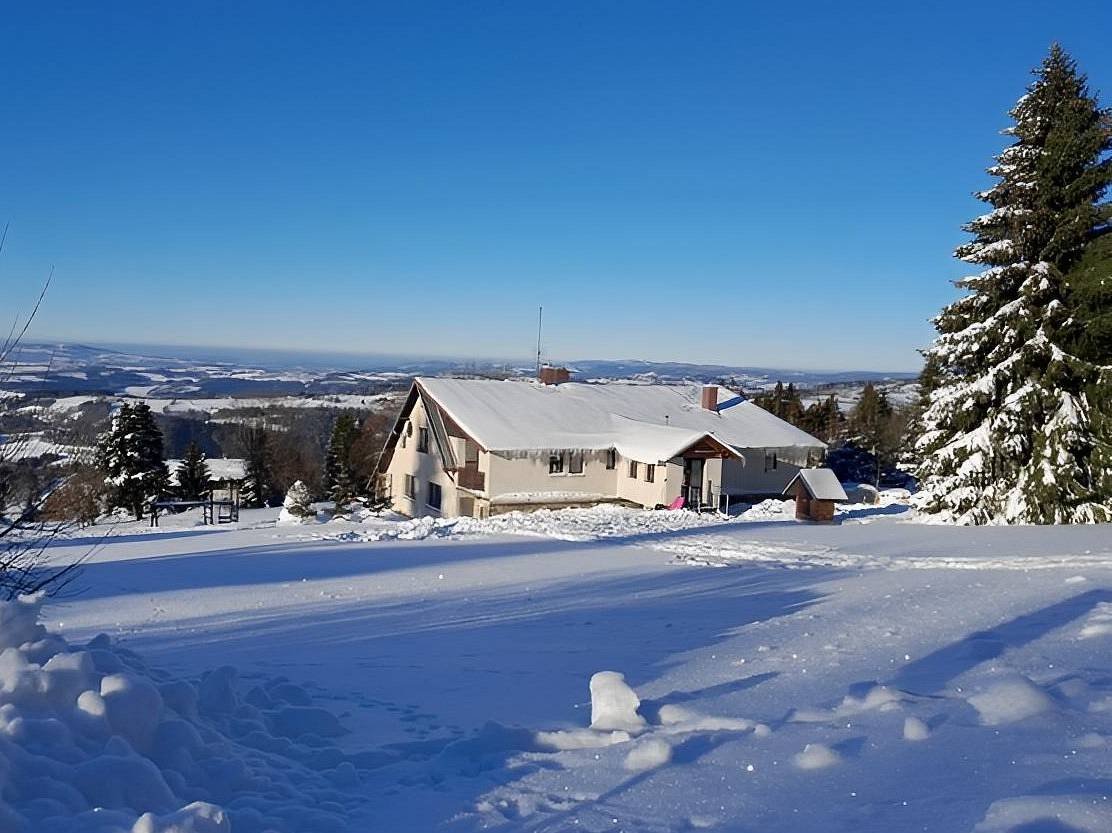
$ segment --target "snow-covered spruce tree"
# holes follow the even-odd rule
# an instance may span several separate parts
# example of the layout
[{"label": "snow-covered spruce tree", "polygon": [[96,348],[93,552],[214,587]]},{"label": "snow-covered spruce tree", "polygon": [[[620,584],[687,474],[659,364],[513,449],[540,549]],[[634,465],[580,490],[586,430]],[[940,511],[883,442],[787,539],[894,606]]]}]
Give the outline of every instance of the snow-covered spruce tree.
[{"label": "snow-covered spruce tree", "polygon": [[273,477],[270,466],[270,459],[266,429],[255,425],[244,425],[241,430],[241,440],[244,449],[245,463],[245,476],[242,494],[244,504],[250,507],[258,508],[270,505],[271,499],[274,495]]},{"label": "snow-covered spruce tree", "polygon": [[298,479],[289,489],[284,500],[282,510],[279,517],[279,523],[305,523],[315,517],[315,513],[311,505],[312,497],[306,484]]},{"label": "snow-covered spruce tree", "polygon": [[1015,138],[988,171],[1000,181],[977,196],[993,208],[964,227],[975,238],[955,251],[958,258],[987,268],[956,283],[970,292],[946,308],[934,322],[940,335],[927,351],[927,403],[918,425],[919,509],[961,524],[1098,522],[1112,519],[1112,495],[1101,466],[1109,451],[1108,416],[1092,396],[1103,369],[1065,350],[1076,322],[1063,276],[1103,229],[1101,200],[1112,175],[1106,155],[1112,144],[1108,113],[1100,108],[1072,59],[1056,44],[1011,114],[1015,122],[1005,133]]},{"label": "snow-covered spruce tree", "polygon": [[124,403],[114,415],[109,428],[99,439],[97,454],[98,466],[104,475],[110,508],[123,507],[141,519],[150,503],[168,490],[168,472],[163,457],[163,440],[149,407],[144,403],[132,404]]},{"label": "snow-covered spruce tree", "polygon": [[340,469],[328,497],[334,504],[334,516],[344,516],[349,515],[352,509],[352,504],[357,500],[351,474],[349,468],[345,467]]},{"label": "snow-covered spruce tree", "polygon": [[345,411],[338,414],[333,426],[326,454],[323,473],[323,491],[331,497],[334,488],[342,477],[347,479],[349,491],[353,476],[351,454],[353,444],[357,435],[358,427],[354,414]]},{"label": "snow-covered spruce tree", "polygon": [[211,476],[204,454],[195,442],[191,442],[187,447],[176,472],[177,482],[177,494],[184,500],[199,500],[205,497],[209,490],[209,484]]}]

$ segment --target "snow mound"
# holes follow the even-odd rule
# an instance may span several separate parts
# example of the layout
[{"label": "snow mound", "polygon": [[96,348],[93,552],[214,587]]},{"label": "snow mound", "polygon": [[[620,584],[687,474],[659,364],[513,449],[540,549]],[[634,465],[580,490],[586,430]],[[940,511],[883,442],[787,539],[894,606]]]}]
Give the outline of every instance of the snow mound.
[{"label": "snow mound", "polygon": [[802,751],[794,756],[793,761],[798,768],[805,770],[821,769],[835,765],[842,759],[836,751],[821,743],[806,744]]},{"label": "snow mound", "polygon": [[754,505],[741,515],[746,521],[761,520],[777,520],[787,518],[794,518],[795,512],[795,501],[771,498]]},{"label": "snow mound", "polygon": [[1060,796],[1023,796],[998,800],[991,804],[983,820],[974,827],[972,833],[1030,833],[1059,831],[1073,833],[1106,833],[1112,829],[1112,807],[1106,802],[1098,802],[1090,795],[1064,795]]},{"label": "snow mound", "polygon": [[347,811],[359,802],[335,785],[357,775],[349,758],[323,738],[343,731],[330,713],[284,702],[309,697],[301,688],[279,680],[264,685],[242,702],[237,692],[235,668],[209,672],[198,684],[169,678],[147,668],[137,655],[116,645],[104,634],[78,649],[40,625],[41,596],[0,603],[0,771],[3,775],[0,830],[16,833],[225,833],[234,827],[237,833],[347,830]]},{"label": "snow mound", "polygon": [[1028,679],[1020,674],[995,683],[983,691],[968,698],[968,702],[976,709],[980,717],[982,724],[992,726],[1010,724],[1042,713],[1053,708],[1053,701],[1045,692]]},{"label": "snow mound", "polygon": [[535,738],[538,747],[546,750],[563,751],[600,748],[630,741],[632,736],[625,731],[602,732],[585,729],[577,729],[551,732],[543,731],[537,732]]},{"label": "snow mound", "polygon": [[910,716],[905,719],[903,730],[903,738],[908,741],[916,742],[925,740],[930,737],[930,730],[927,724],[922,720],[914,716]]},{"label": "snow mound", "polygon": [[899,708],[903,697],[896,691],[884,685],[874,685],[861,697],[847,695],[837,707],[828,710],[808,709],[800,709],[793,712],[789,718],[794,722],[824,722],[854,716],[869,711],[891,711]]},{"label": "snow mound", "polygon": [[322,537],[331,540],[381,541],[386,540],[419,540],[504,534],[547,537],[565,541],[583,542],[728,524],[731,520],[718,515],[679,511],[642,510],[604,504],[585,508],[541,509],[533,511],[513,511],[481,519],[468,517],[448,518],[425,517],[396,522],[383,523],[379,517],[367,517],[362,527]]},{"label": "snow mound", "polygon": [[666,741],[659,738],[649,738],[640,742],[628,753],[623,762],[624,768],[629,771],[637,772],[657,768],[666,764],[672,759],[672,746]]},{"label": "snow mound", "polygon": [[1112,635],[1112,603],[1104,602],[1097,604],[1079,633],[1082,638],[1089,638]]},{"label": "snow mound", "polygon": [[592,709],[591,728],[597,730],[607,730],[624,731],[634,735],[645,729],[646,721],[636,712],[640,705],[640,701],[635,692],[625,682],[624,677],[621,673],[610,671],[601,671],[591,677],[589,685]]}]

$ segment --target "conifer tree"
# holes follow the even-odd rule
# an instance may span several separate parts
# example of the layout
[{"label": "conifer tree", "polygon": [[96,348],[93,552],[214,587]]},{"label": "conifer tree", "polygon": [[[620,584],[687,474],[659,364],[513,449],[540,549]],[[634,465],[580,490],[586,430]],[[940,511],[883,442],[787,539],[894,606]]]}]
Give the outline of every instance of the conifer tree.
[{"label": "conifer tree", "polygon": [[112,419],[110,427],[99,439],[97,453],[97,462],[108,488],[108,504],[110,508],[121,507],[130,511],[140,520],[150,503],[168,490],[168,471],[163,458],[162,435],[147,404],[140,402],[135,404],[123,403]]},{"label": "conifer tree", "polygon": [[245,457],[245,477],[242,495],[244,504],[249,507],[258,508],[269,505],[270,501],[274,496],[273,478],[269,463],[269,453],[266,430],[259,426],[244,426],[241,436]]},{"label": "conifer tree", "polygon": [[789,383],[786,387],[778,380],[773,390],[759,394],[754,397],[754,403],[776,416],[798,426],[800,426],[804,411],[800,397],[793,383]]},{"label": "conifer tree", "polygon": [[852,440],[858,446],[879,455],[886,443],[886,431],[893,412],[885,393],[877,390],[871,381],[864,386],[860,399],[851,412],[851,419],[853,435]]},{"label": "conifer tree", "polygon": [[773,391],[770,401],[770,412],[777,417],[782,417],[784,410],[784,387],[782,382],[778,380]]},{"label": "conifer tree", "polygon": [[955,250],[958,258],[985,267],[983,272],[956,282],[969,293],[945,308],[935,321],[939,335],[925,354],[930,373],[917,444],[920,509],[963,524],[1093,522],[1110,518],[1112,503],[1100,460],[1108,454],[1107,415],[1095,410],[1091,393],[1101,376],[1098,366],[1066,351],[1075,322],[1064,277],[1102,227],[1105,208],[1100,203],[1112,174],[1112,167],[1104,155],[1112,145],[1107,111],[1102,111],[1072,59],[1056,44],[1011,114],[1015,124],[1005,132],[1015,139],[988,172],[999,180],[979,196],[992,210],[965,226],[974,239]]},{"label": "conifer tree", "polygon": [[783,411],[779,416],[794,425],[798,426],[802,417],[804,410],[800,396],[793,383],[789,383],[785,389]]},{"label": "conifer tree", "polygon": [[303,481],[297,480],[290,487],[283,502],[283,506],[280,520],[284,522],[303,523],[314,517],[315,513],[311,505],[311,495],[308,488]]},{"label": "conifer tree", "polygon": [[208,493],[211,476],[204,454],[196,442],[191,442],[187,447],[177,470],[177,493],[184,500],[200,500]]},{"label": "conifer tree", "polygon": [[348,504],[354,496],[354,474],[352,456],[352,448],[358,434],[358,426],[353,414],[346,411],[339,414],[334,423],[326,455],[323,476],[323,488],[329,498],[337,502],[337,507]]},{"label": "conifer tree", "polygon": [[1078,321],[1078,326],[1074,332],[1073,353],[1099,365],[1112,365],[1112,232],[1093,241],[1087,248],[1082,258],[1066,278]]}]

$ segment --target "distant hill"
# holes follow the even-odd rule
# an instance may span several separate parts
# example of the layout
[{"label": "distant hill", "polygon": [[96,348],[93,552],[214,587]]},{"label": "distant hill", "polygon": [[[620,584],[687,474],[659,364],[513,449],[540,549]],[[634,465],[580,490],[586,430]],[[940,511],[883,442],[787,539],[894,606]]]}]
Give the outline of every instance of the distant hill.
[{"label": "distant hill", "polygon": [[[534,367],[524,363],[334,354],[301,354],[277,351],[174,347],[153,345],[126,349],[65,343],[57,344],[33,343],[22,345],[0,377],[0,390],[51,395],[124,395],[165,398],[256,397],[343,394],[372,394],[397,387],[414,375],[467,374],[513,377],[532,376]],[[804,387],[870,381],[900,381],[914,378],[914,374],[865,371],[814,371],[693,363],[585,359],[566,363],[579,380],[723,381],[750,390],[774,384],[778,379]]]}]

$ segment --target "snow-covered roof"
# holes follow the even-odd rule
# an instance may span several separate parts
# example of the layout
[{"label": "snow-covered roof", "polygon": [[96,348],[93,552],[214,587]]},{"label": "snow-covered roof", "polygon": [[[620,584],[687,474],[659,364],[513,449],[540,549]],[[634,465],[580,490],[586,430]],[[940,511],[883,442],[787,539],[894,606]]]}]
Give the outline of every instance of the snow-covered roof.
[{"label": "snow-covered roof", "polygon": [[[212,481],[235,480],[242,480],[246,478],[246,460],[238,458],[207,458],[205,461]],[[182,460],[178,459],[170,459],[166,461],[170,476],[171,483],[176,483],[177,473]]]},{"label": "snow-covered roof", "polygon": [[848,501],[848,497],[842,485],[832,470],[827,468],[813,468],[809,469],[801,469],[784,490],[786,495],[794,490],[796,481],[801,478],[812,498],[819,500]]},{"label": "snow-covered roof", "polygon": [[649,463],[668,460],[708,436],[731,449],[760,448],[825,448],[822,442],[727,389],[718,388],[719,410],[711,411],[700,406],[700,385],[668,385],[567,383],[553,386],[528,382],[421,377],[416,383],[474,440],[489,451],[516,452],[551,449],[618,450],[623,456]]}]

